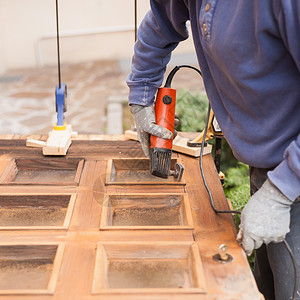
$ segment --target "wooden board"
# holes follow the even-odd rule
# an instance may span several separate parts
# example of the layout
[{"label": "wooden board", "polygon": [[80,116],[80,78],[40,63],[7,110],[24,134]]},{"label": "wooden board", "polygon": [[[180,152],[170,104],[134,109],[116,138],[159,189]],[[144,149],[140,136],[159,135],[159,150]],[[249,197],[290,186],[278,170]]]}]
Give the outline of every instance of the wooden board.
[{"label": "wooden board", "polygon": [[105,230],[160,230],[170,229],[177,230],[193,230],[192,214],[187,194],[183,194],[143,193],[129,194],[108,194],[104,196],[104,200],[102,206],[102,213],[100,229]]},{"label": "wooden board", "polygon": [[21,194],[3,193],[0,196],[0,230],[45,230],[54,229],[58,230],[60,229],[64,230],[68,229],[72,215],[75,203],[76,193],[46,194],[25,193]]},{"label": "wooden board", "polygon": [[145,294],[157,293],[158,288],[161,294],[187,294],[191,293],[198,294],[206,294],[206,284],[197,243],[193,242],[159,242],[155,243],[149,242],[134,243],[102,243],[97,245],[97,251],[93,287],[93,293],[132,294],[142,293]]},{"label": "wooden board", "polygon": [[[30,200],[39,203],[33,195],[76,195],[72,212],[68,214],[69,226],[63,230],[56,228],[33,228],[18,226],[9,229],[0,228],[1,245],[20,245],[24,247],[32,245],[53,245],[65,251],[59,251],[59,264],[54,262],[47,288],[18,289],[18,280],[8,289],[0,291],[0,299],[29,300],[77,299],[132,300],[160,300],[249,299],[261,299],[248,264],[246,256],[235,240],[236,232],[231,215],[217,215],[211,208],[208,196],[202,181],[197,158],[173,152],[173,158],[178,159],[185,167],[185,185],[147,184],[138,184],[133,181],[129,184],[106,184],[108,160],[145,159],[139,142],[125,140],[124,136],[118,137],[92,136],[90,141],[86,135],[84,140],[74,140],[61,166],[66,165],[67,160],[82,161],[81,173],[76,175],[76,184],[67,182],[52,180],[41,183],[37,181],[16,184],[4,178],[13,177],[14,163],[21,159],[45,163],[58,158],[44,157],[39,148],[26,148],[26,137],[11,136],[0,141],[0,177],[5,183],[0,184],[0,197],[11,196],[18,205],[18,196],[25,197],[24,205]],[[141,226],[137,225],[121,226],[111,229],[109,218],[114,205],[120,208],[133,207],[140,209],[163,207],[170,201],[169,195],[177,195],[184,206],[183,211],[178,208],[179,214],[186,214],[188,221],[176,226]],[[206,154],[203,159],[204,170],[207,182],[211,189],[217,209],[228,209],[228,205],[211,156]],[[212,257],[218,252],[218,247],[223,243],[227,244],[229,254],[233,256],[233,261],[226,264],[215,262]],[[137,269],[146,272],[155,271],[152,280],[148,285],[143,285],[135,276]],[[121,280],[113,280],[115,274],[126,279],[126,272],[134,277],[123,286]],[[22,254],[24,259],[38,258],[42,251],[36,251],[31,254],[27,251]],[[128,258],[132,262],[124,269]],[[171,273],[170,279],[164,276]],[[53,203],[60,204],[57,199]],[[44,137],[34,137],[39,140]]]},{"label": "wooden board", "polygon": [[[191,147],[187,146],[187,142],[191,140],[189,139],[179,133],[175,138],[173,141],[173,145],[172,150],[181,153],[189,155],[194,157],[198,157],[200,156],[201,148],[199,147]],[[137,136],[137,132],[132,130],[126,130],[125,135],[128,139],[136,140],[137,141],[138,140]],[[211,153],[212,147],[209,143],[204,149],[203,154],[204,155]]]},{"label": "wooden board", "polygon": [[[126,158],[122,159],[112,159],[108,160],[107,167],[106,184],[127,185],[185,185],[184,172],[180,181],[177,181],[174,176],[169,176],[167,179],[158,177],[151,175],[149,171],[150,167],[150,163],[149,159],[145,158]],[[176,163],[180,163],[180,159],[176,158],[171,158],[170,170],[174,170]]]},{"label": "wooden board", "polygon": [[6,243],[0,242],[0,264],[1,268],[0,295],[14,295],[19,294],[23,295],[28,294],[28,295],[43,294],[53,294],[55,291],[59,272],[61,265],[64,248],[64,244],[42,243]]},{"label": "wooden board", "polygon": [[42,184],[55,185],[63,184],[64,185],[77,185],[79,181],[84,162],[83,159],[50,158],[35,159],[20,158],[16,159],[13,159],[7,163],[7,167],[0,178],[0,184],[18,184],[25,185],[29,184],[36,185]]}]

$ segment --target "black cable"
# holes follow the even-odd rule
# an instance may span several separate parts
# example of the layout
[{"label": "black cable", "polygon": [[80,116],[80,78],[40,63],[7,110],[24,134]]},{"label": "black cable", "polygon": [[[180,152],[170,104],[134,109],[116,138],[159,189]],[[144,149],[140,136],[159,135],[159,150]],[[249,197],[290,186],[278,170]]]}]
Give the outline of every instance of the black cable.
[{"label": "black cable", "polygon": [[221,156],[222,142],[222,138],[224,137],[219,137],[215,136],[215,159],[214,161],[216,166],[217,172],[218,174],[220,171]]},{"label": "black cable", "polygon": [[293,266],[295,276],[294,277],[294,284],[293,295],[292,300],[295,300],[297,295],[298,285],[298,280],[297,265],[292,251],[289,245],[285,239],[283,242],[286,247],[287,250],[291,258]]},{"label": "black cable", "polygon": [[[209,102],[207,118],[204,132],[203,137],[201,144],[201,148],[199,160],[199,165],[203,181],[204,184],[209,196],[211,206],[216,213],[234,213],[241,214],[241,211],[235,210],[220,210],[216,208],[214,202],[213,197],[206,181],[204,172],[203,167],[203,153],[205,145],[205,137],[208,129],[209,119],[211,108],[211,106]],[[293,296],[292,300],[295,300],[297,295],[298,285],[298,277],[296,261],[292,251],[289,245],[285,239],[283,242],[291,258],[293,266],[295,276],[294,277],[294,283]],[[165,86],[166,87],[171,87],[171,83],[175,74],[179,69],[184,67],[192,69],[196,71],[202,76],[202,74],[200,70],[192,66],[186,65],[180,65],[182,66],[177,66],[173,68],[173,69],[169,74],[166,81]]]},{"label": "black cable", "polygon": [[[206,189],[210,199],[210,202],[211,206],[216,213],[235,213],[240,214],[241,212],[237,210],[220,210],[216,208],[214,202],[213,197],[206,181],[206,180],[203,168],[203,153],[205,145],[205,138],[208,128],[209,119],[211,107],[209,103],[207,118],[206,123],[206,124],[202,141],[199,161],[199,165],[204,185]],[[188,65],[181,65],[173,68],[173,69],[169,74],[166,80],[165,87],[171,87],[171,83],[175,74],[179,69],[184,68],[189,68],[195,70],[202,78],[202,74],[200,70],[192,66]]]},{"label": "black cable", "polygon": [[165,87],[171,88],[169,87],[171,87],[171,83],[173,79],[174,76],[179,69],[184,68],[189,68],[195,70],[202,78],[202,74],[200,70],[192,66],[188,65],[182,65],[178,66],[175,66],[169,74],[166,80],[166,82],[164,86]]},{"label": "black cable", "polygon": [[57,47],[58,63],[58,76],[59,86],[59,90],[61,87],[61,77],[60,60],[60,55],[59,38],[59,29],[58,12],[58,0],[56,0],[56,21],[57,37]]},{"label": "black cable", "polygon": [[135,21],[134,25],[135,23],[134,27],[135,39],[135,43],[137,40],[137,0],[134,0],[134,23]]},{"label": "black cable", "polygon": [[210,199],[210,203],[213,209],[216,213],[235,213],[240,214],[241,212],[237,210],[220,210],[216,208],[214,202],[213,197],[206,181],[206,180],[203,168],[203,154],[205,141],[205,137],[207,132],[209,120],[210,113],[211,107],[209,103],[207,119],[202,141],[201,145],[201,149],[200,153],[199,162],[200,169],[203,181],[203,182],[208,193]]}]

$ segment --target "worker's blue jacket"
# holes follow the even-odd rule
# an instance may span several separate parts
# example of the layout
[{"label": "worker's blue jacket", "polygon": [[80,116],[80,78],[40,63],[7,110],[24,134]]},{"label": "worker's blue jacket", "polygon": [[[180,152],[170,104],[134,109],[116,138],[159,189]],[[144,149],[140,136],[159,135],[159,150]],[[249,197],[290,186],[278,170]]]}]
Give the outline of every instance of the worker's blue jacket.
[{"label": "worker's blue jacket", "polygon": [[300,195],[300,16],[300,1],[280,0],[205,0],[152,0],[150,9],[138,29],[138,38],[132,63],[132,71],[126,80],[130,89],[129,104],[152,105],[157,88],[161,86],[164,73],[172,51],[180,42],[188,37],[186,21],[190,20],[194,43],[207,94],[218,122],[237,159],[254,167],[263,168],[276,168],[268,173],[270,179],[289,199],[294,200]]}]

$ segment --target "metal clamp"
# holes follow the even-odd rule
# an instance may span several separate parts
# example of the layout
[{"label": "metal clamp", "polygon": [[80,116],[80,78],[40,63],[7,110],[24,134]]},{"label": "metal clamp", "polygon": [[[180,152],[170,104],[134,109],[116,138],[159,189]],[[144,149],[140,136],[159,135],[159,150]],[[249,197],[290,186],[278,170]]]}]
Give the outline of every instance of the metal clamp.
[{"label": "metal clamp", "polygon": [[174,170],[170,170],[169,172],[169,176],[174,176],[174,178],[176,182],[180,182],[181,181],[184,170],[184,166],[180,163],[176,163],[175,165],[175,169]]}]

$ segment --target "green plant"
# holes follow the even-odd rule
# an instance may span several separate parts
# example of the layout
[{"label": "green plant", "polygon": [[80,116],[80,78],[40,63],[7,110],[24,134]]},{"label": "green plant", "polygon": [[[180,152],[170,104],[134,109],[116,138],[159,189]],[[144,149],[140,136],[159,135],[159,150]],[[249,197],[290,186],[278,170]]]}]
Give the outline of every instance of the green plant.
[{"label": "green plant", "polygon": [[[238,162],[236,166],[228,169],[226,173],[225,181],[224,186],[224,190],[226,197],[231,201],[232,207],[236,210],[242,210],[246,204],[249,198],[250,194],[249,179],[249,175],[248,166],[242,163]],[[235,215],[235,222],[237,229],[240,222],[240,215]]]},{"label": "green plant", "polygon": [[197,132],[202,130],[205,126],[208,104],[208,99],[206,94],[202,94],[198,93],[196,94],[192,94],[186,89],[182,89],[177,92],[176,103],[176,111],[179,116],[180,122],[177,128],[175,128],[179,131],[189,132]]},{"label": "green plant", "polygon": [[[248,166],[240,162],[237,162],[237,166],[229,168],[227,171],[228,176],[225,180],[225,182],[224,186],[225,192],[230,190],[239,186],[247,185],[249,182],[249,175]],[[249,188],[248,191],[249,193]]]}]

